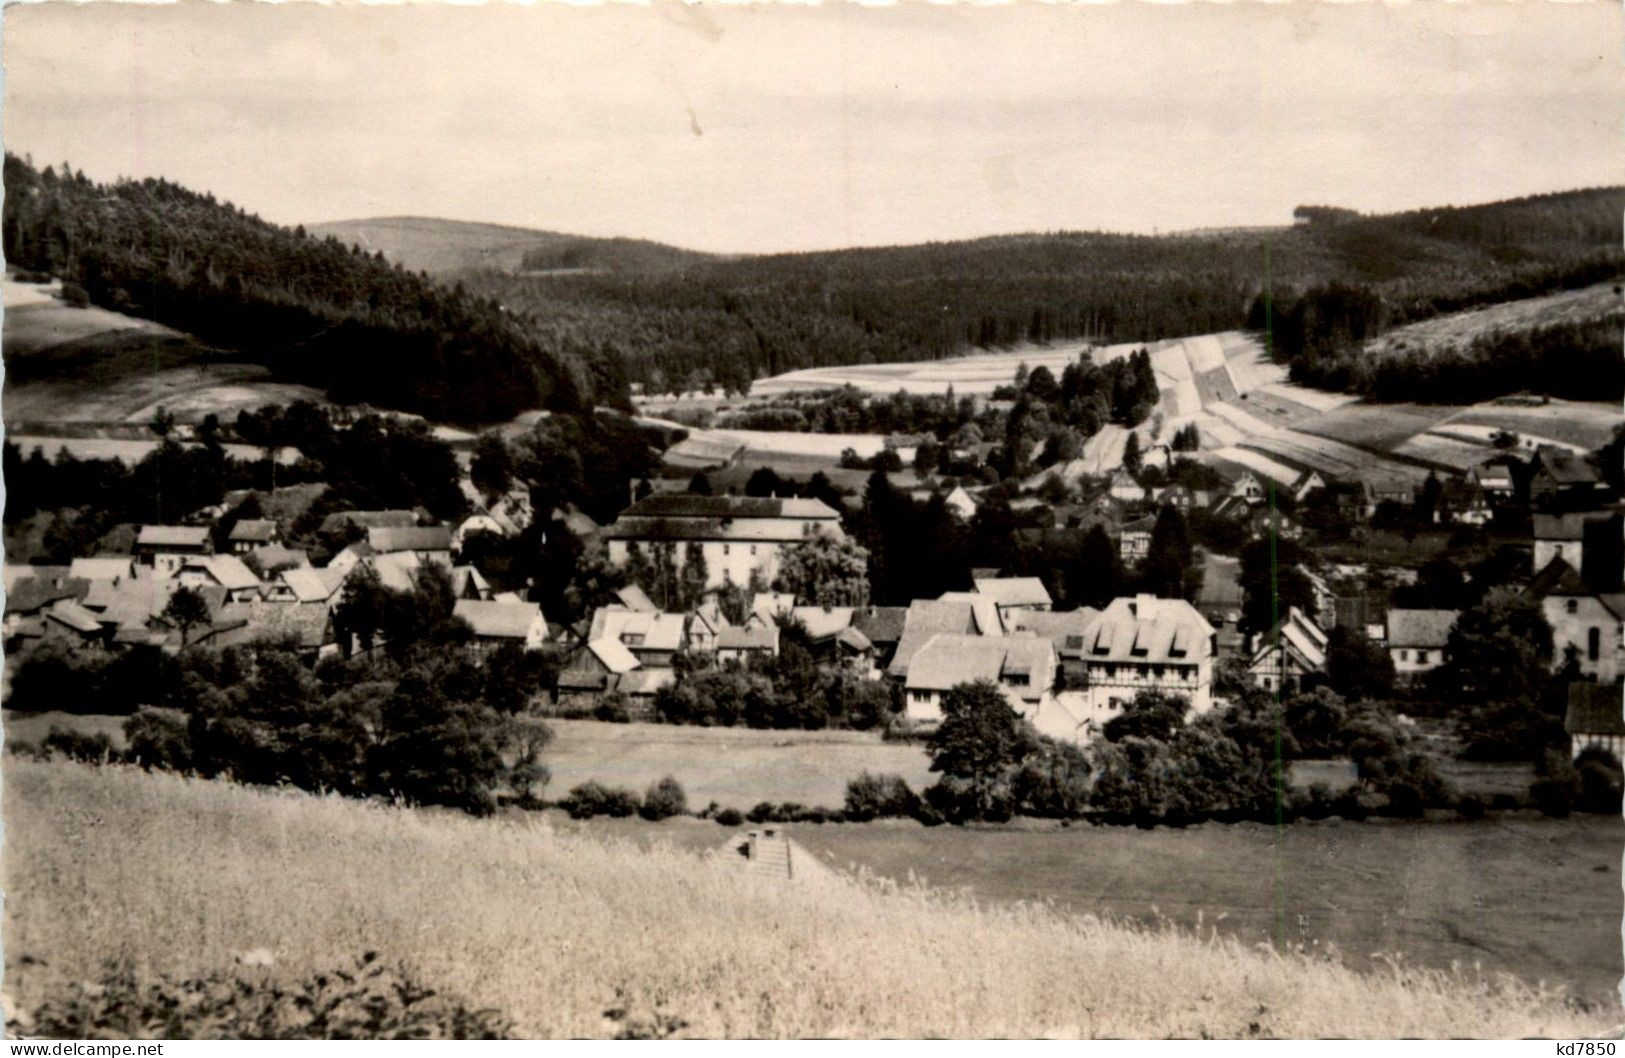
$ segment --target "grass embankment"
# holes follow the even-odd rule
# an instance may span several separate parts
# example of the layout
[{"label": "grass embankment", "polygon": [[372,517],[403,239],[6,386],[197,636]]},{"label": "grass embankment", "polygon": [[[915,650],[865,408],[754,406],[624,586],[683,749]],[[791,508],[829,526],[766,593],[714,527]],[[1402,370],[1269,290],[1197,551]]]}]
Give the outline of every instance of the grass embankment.
[{"label": "grass embankment", "polygon": [[1035,905],[980,906],[939,893],[847,885],[804,889],[741,874],[731,862],[558,834],[536,819],[489,822],[141,773],[8,759],[5,791],[8,990],[24,1010],[64,981],[91,977],[109,957],[127,957],[158,971],[185,972],[229,964],[235,952],[262,947],[275,951],[277,972],[295,976],[335,965],[371,948],[412,965],[426,981],[510,1013],[524,1035],[589,1036],[607,1031],[603,1013],[623,993],[689,1021],[692,1034],[712,1036],[1244,1036],[1573,1036],[1598,1032],[1613,1020],[1512,982],[1404,971],[1362,976],[1337,965],[1246,948],[1231,942],[1124,927]]}]

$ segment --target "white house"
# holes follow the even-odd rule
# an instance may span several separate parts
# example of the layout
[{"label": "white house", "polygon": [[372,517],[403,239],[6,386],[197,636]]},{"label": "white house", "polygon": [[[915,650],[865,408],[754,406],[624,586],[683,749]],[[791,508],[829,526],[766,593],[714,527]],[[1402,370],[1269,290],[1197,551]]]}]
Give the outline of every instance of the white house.
[{"label": "white house", "polygon": [[961,486],[957,486],[947,494],[944,500],[946,506],[957,517],[966,522],[970,521],[975,515],[978,509],[978,505],[973,497]]},{"label": "white house", "polygon": [[1049,639],[1030,635],[1004,636],[983,636],[967,634],[940,633],[932,636],[912,659],[905,682],[906,695],[905,714],[915,724],[928,725],[942,721],[941,697],[948,691],[961,684],[985,680],[999,686],[1017,712],[1035,712],[1054,689],[1057,660]]},{"label": "white house", "polygon": [[1402,680],[1437,668],[1444,663],[1449,635],[1459,615],[1457,610],[1393,609],[1388,612],[1385,629],[1385,645],[1393,661],[1396,673]]},{"label": "white house", "polygon": [[1571,740],[1571,756],[1576,757],[1587,750],[1601,750],[1612,755],[1616,762],[1625,762],[1625,711],[1622,707],[1621,689],[1618,685],[1584,683],[1569,684],[1565,728]]},{"label": "white house", "polygon": [[1249,471],[1244,473],[1232,484],[1230,495],[1251,504],[1260,503],[1266,499],[1267,491],[1265,487],[1253,473]]},{"label": "white house", "polygon": [[1326,674],[1326,656],[1328,636],[1315,621],[1294,605],[1275,628],[1261,637],[1249,663],[1249,674],[1255,686],[1270,691],[1296,692],[1310,676]]},{"label": "white house", "polygon": [[473,599],[459,599],[454,605],[453,616],[464,620],[472,627],[476,645],[492,649],[507,644],[515,644],[526,650],[539,650],[547,640],[547,624],[538,604],[526,602],[512,603]]},{"label": "white house", "polygon": [[1083,692],[1084,706],[1095,716],[1111,715],[1142,691],[1158,691],[1186,696],[1194,712],[1205,712],[1212,704],[1212,672],[1215,630],[1188,601],[1142,594],[1114,599],[1084,634],[1083,659],[1088,685]]},{"label": "white house", "polygon": [[134,554],[139,564],[155,568],[166,576],[172,576],[178,571],[185,557],[213,554],[213,548],[208,527],[153,525],[142,525],[139,530],[134,546]]},{"label": "white house", "polygon": [[1554,560],[1534,581],[1530,589],[1541,601],[1543,615],[1553,631],[1553,668],[1558,669],[1573,660],[1582,676],[1604,683],[1616,683],[1625,671],[1625,592],[1599,592],[1589,588],[1571,566],[1560,558]]},{"label": "white house", "polygon": [[1110,477],[1108,487],[1108,494],[1115,499],[1125,503],[1142,502],[1146,497],[1146,489],[1124,470],[1118,470]]},{"label": "white house", "polygon": [[589,642],[605,639],[617,640],[630,650],[644,667],[669,667],[673,656],[685,648],[685,616],[677,613],[634,611],[618,606],[605,606],[595,612],[588,638]]},{"label": "white house", "polygon": [[239,602],[262,598],[263,584],[239,557],[233,555],[188,556],[182,559],[175,577],[182,586],[196,588],[208,585],[217,585],[225,589],[227,601]]},{"label": "white house", "polygon": [[993,600],[977,593],[946,593],[938,600],[916,600],[910,604],[904,617],[902,632],[888,668],[888,675],[905,681],[912,658],[935,634],[944,633],[995,636],[1004,634],[1003,621]]},{"label": "white house", "polygon": [[256,548],[280,542],[280,533],[277,523],[270,519],[244,519],[236,523],[227,538],[233,554],[244,555]]},{"label": "white house", "polygon": [[649,496],[627,508],[605,533],[611,564],[625,566],[634,550],[673,544],[679,564],[697,547],[705,562],[708,587],[749,583],[754,572],[769,582],[776,576],[784,550],[821,533],[844,539],[838,512],[816,499],[661,494]]},{"label": "white house", "polygon": [[719,631],[716,642],[716,655],[719,662],[745,662],[755,658],[776,657],[779,651],[780,631],[778,624],[732,626]]}]

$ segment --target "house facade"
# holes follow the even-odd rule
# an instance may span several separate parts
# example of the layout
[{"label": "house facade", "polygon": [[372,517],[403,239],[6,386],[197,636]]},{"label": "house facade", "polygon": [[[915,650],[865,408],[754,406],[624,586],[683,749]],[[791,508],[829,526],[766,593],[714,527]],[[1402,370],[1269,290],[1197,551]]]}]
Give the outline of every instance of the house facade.
[{"label": "house facade", "polygon": [[1384,642],[1393,662],[1396,675],[1401,679],[1413,679],[1442,665],[1445,661],[1449,635],[1459,615],[1458,611],[1429,609],[1392,609],[1387,613]]},{"label": "house facade", "polygon": [[843,539],[838,513],[820,500],[808,499],[667,494],[650,496],[628,507],[605,533],[611,564],[625,567],[636,550],[651,552],[656,546],[673,545],[678,563],[696,550],[704,557],[708,587],[749,584],[754,573],[769,582],[776,576],[784,550],[821,533]]},{"label": "house facade", "polygon": [[1142,691],[1158,691],[1186,696],[1193,712],[1205,712],[1212,704],[1212,669],[1214,654],[1214,629],[1188,601],[1144,595],[1114,599],[1084,635],[1083,660],[1088,686],[1083,690],[1084,706],[1093,715],[1112,715]]},{"label": "house facade", "polygon": [[1261,637],[1249,661],[1249,675],[1254,685],[1264,690],[1294,693],[1303,688],[1315,677],[1323,677],[1326,673],[1327,636],[1318,623],[1296,607],[1292,607],[1276,627]]},{"label": "house facade", "polygon": [[1053,692],[1057,667],[1053,646],[1047,638],[1029,635],[999,636],[941,633],[933,636],[915,656],[905,681],[905,715],[911,722],[924,727],[942,722],[942,696],[960,684],[986,681],[998,686],[1018,712],[1035,711]]}]

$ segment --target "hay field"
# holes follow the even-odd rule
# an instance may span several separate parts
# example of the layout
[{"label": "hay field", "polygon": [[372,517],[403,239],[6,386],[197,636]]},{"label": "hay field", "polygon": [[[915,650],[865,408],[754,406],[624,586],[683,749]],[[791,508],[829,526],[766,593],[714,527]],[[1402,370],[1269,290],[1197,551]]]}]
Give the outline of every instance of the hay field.
[{"label": "hay field", "polygon": [[1585,288],[1505,302],[1481,308],[1449,314],[1393,329],[1367,344],[1363,352],[1367,357],[1380,357],[1398,353],[1424,352],[1435,353],[1466,346],[1476,339],[1492,334],[1602,318],[1625,318],[1625,308],[1616,282],[1605,282]]},{"label": "hay field", "polygon": [[925,751],[919,743],[884,742],[877,733],[846,731],[782,731],[645,724],[611,724],[594,721],[549,719],[555,737],[543,757],[553,776],[546,793],[555,800],[579,783],[592,780],[642,791],[665,775],[673,775],[684,786],[691,807],[698,810],[712,801],[744,811],[763,800],[839,808],[844,802],[846,783],[863,771],[900,773],[916,790],[933,781]]},{"label": "hay field", "polygon": [[607,1032],[603,1013],[622,993],[688,1021],[691,1035],[714,1037],[1118,1036],[1570,1037],[1605,1032],[1618,1018],[1506,979],[1394,969],[1362,976],[1328,961],[1251,949],[1223,939],[1131,928],[1034,904],[982,905],[924,889],[841,884],[795,889],[767,877],[743,875],[732,862],[559,834],[537,819],[485,821],[110,769],[8,760],[6,792],[7,990],[24,1011],[67,980],[89,978],[109,956],[177,973],[229,965],[235,952],[267,947],[279,974],[302,975],[349,960],[366,948],[410,963],[425,981],[511,1014],[523,1035],[587,1037]]}]

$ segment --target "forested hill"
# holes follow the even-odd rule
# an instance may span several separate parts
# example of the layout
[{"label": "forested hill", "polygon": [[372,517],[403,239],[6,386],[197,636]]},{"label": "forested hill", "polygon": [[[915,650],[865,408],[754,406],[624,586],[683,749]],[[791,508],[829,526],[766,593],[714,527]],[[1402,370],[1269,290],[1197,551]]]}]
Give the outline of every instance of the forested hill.
[{"label": "forested hill", "polygon": [[1156,237],[1066,232],[912,246],[726,259],[696,257],[676,267],[643,270],[621,262],[610,268],[539,275],[487,268],[463,275],[466,285],[530,316],[543,347],[613,357],[632,379],[658,391],[712,381],[737,388],[752,379],[803,367],[940,358],[974,347],[1081,337],[1112,341],[1138,341],[1240,327],[1259,322],[1265,284],[1284,303],[1327,283],[1351,284],[1383,302],[1385,325],[1398,325],[1443,312],[1610,278],[1625,268],[1618,240],[1625,188],[1602,188],[1485,204],[1368,217],[1329,207],[1304,207],[1294,226]]},{"label": "forested hill", "polygon": [[[4,166],[3,244],[9,264],[79,284],[95,304],[187,331],[217,347],[266,363],[281,377],[328,388],[336,398],[419,412],[441,419],[471,423],[504,419],[530,407],[576,408],[601,377],[583,361],[571,363],[539,344],[534,334],[485,294],[445,286],[341,242],[275,226],[226,203],[158,178],[99,185],[72,171],[39,170],[9,153]],[[624,402],[625,385],[610,381],[597,398]]]},{"label": "forested hill", "polygon": [[387,260],[435,276],[484,269],[517,272],[555,272],[561,270],[625,270],[657,272],[687,267],[707,259],[709,255],[644,240],[624,238],[595,238],[510,226],[408,216],[339,221],[309,225],[309,232],[322,237],[331,236],[370,252],[381,252]]}]

